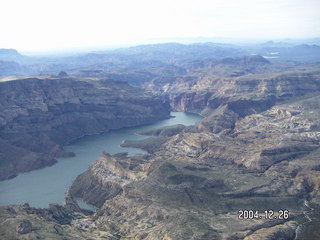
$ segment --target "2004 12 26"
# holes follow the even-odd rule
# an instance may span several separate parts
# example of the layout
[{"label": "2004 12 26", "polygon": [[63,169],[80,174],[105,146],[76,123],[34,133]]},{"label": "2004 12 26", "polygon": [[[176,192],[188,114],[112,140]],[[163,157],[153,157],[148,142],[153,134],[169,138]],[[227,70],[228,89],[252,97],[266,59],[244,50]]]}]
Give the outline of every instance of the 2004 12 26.
[{"label": "2004 12 26", "polygon": [[270,209],[271,210],[266,210],[262,212],[261,212],[257,210],[249,210],[245,209],[243,210],[239,210],[238,213],[238,219],[244,220],[247,219],[288,219],[289,217],[289,211],[287,210],[279,210],[275,211]]}]

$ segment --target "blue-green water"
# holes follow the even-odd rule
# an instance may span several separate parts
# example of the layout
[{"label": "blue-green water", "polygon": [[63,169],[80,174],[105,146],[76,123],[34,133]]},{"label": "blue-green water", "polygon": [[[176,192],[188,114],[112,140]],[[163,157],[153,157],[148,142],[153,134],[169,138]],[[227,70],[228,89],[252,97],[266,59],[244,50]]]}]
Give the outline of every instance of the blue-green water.
[{"label": "blue-green water", "polygon": [[124,140],[140,140],[147,137],[135,134],[137,132],[149,129],[178,124],[192,125],[201,120],[201,116],[191,113],[174,112],[170,114],[175,117],[148,125],[137,127],[111,131],[107,133],[98,135],[87,136],[73,142],[69,145],[65,146],[65,150],[76,154],[76,157],[58,159],[58,163],[52,166],[26,173],[20,174],[15,178],[0,182],[0,205],[17,204],[22,204],[27,202],[34,207],[47,207],[49,203],[62,203],[66,193],[73,181],[78,175],[87,170],[88,166],[100,156],[103,151],[113,154],[121,152],[127,152],[130,154],[141,153],[142,150],[131,148],[124,148],[120,147],[120,143]]}]

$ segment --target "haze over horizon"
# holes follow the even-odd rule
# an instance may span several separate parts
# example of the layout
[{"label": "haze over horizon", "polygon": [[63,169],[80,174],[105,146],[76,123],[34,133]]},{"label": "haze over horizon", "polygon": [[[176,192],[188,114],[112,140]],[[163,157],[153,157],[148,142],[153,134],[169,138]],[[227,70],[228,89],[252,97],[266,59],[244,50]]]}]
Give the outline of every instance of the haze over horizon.
[{"label": "haze over horizon", "polygon": [[139,0],[135,1],[118,0],[106,1],[97,0],[87,1],[64,1],[60,0],[54,1],[45,1],[35,0],[25,1],[14,0],[2,2],[2,13],[0,17],[1,31],[0,48],[14,48],[20,51],[53,51],[59,49],[73,49],[99,47],[105,47],[155,43],[160,42],[164,39],[177,39],[202,37],[209,38],[215,38],[250,39],[259,40],[263,39],[272,40],[288,38],[309,38],[320,37],[320,1],[314,0],[263,0],[259,1],[251,0],[234,1],[228,0],[216,0],[212,1],[202,0],[196,2],[189,0],[178,0],[173,2],[168,0],[156,1]]}]

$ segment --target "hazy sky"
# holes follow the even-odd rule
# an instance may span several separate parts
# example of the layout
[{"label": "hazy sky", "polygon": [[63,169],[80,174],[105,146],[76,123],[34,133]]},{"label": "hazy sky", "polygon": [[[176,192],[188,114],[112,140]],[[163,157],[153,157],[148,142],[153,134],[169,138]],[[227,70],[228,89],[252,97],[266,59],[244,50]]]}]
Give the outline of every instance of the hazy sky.
[{"label": "hazy sky", "polygon": [[149,39],[162,38],[205,37],[260,38],[268,39],[316,37],[320,37],[320,0],[155,0],[38,0],[1,0],[0,11],[0,48],[15,48],[19,50],[41,50],[98,46],[146,43]]}]

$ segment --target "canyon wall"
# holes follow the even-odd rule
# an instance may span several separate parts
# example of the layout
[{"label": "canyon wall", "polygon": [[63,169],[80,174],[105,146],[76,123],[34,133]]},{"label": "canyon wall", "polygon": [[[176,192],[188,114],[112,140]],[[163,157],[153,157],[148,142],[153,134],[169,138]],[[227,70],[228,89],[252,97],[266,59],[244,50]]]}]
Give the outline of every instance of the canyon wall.
[{"label": "canyon wall", "polygon": [[133,87],[124,82],[110,80],[86,79],[66,78],[31,78],[0,82],[0,163],[0,180],[13,177],[19,172],[24,172],[56,163],[55,157],[64,157],[73,155],[63,151],[62,145],[85,135],[96,134],[110,130],[146,124],[169,117],[169,105],[164,103],[162,99],[152,96],[139,89]]}]

